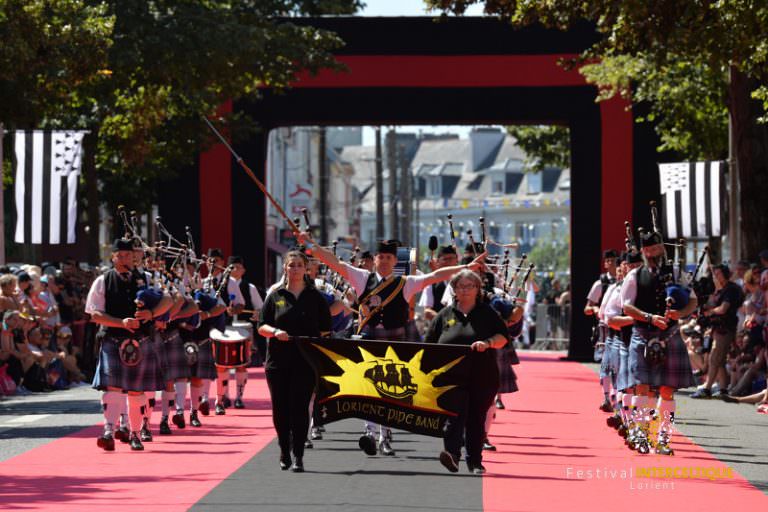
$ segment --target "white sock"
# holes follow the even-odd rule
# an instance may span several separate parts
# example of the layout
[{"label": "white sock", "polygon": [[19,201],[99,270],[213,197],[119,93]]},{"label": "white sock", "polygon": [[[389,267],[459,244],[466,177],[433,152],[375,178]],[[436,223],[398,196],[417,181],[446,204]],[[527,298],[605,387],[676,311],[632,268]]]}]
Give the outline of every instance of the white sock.
[{"label": "white sock", "polygon": [[601,383],[605,399],[608,400],[611,388],[611,386],[610,377],[606,376],[601,378]]},{"label": "white sock", "polygon": [[107,391],[102,394],[101,400],[104,418],[105,418],[104,431],[105,434],[112,434],[119,417],[120,416],[121,402],[125,402],[124,396],[119,392],[111,391]]},{"label": "white sock", "polygon": [[121,393],[122,400],[120,402],[120,407],[119,405],[120,413],[120,428],[128,428],[128,416],[127,399],[127,395]]},{"label": "white sock", "polygon": [[203,382],[202,387],[202,401],[208,401],[209,399],[209,393],[211,384],[211,380],[209,379],[203,379],[202,382]]},{"label": "white sock", "polygon": [[141,395],[128,395],[127,402],[128,400],[128,417],[131,433],[138,433],[140,430],[142,425],[144,412],[144,405],[146,398],[142,393]]},{"label": "white sock", "polygon": [[[236,380],[237,388],[237,398],[243,399],[242,398],[245,386],[247,382],[247,372],[236,372],[235,376]],[[311,408],[310,410],[310,416],[311,414]]]},{"label": "white sock", "polygon": [[203,386],[196,386],[190,383],[190,399],[191,411],[196,411],[201,400]]},{"label": "white sock", "polygon": [[622,400],[622,417],[625,424],[629,423],[630,415],[630,410],[632,403],[632,399],[633,395],[628,393],[623,393]]},{"label": "white sock", "polygon": [[162,409],[162,417],[167,420],[169,413],[170,408],[174,407],[175,401],[174,402],[175,392],[171,391],[163,390],[161,395]]},{"label": "white sock", "polygon": [[665,431],[668,437],[666,442],[668,442],[672,432],[672,426],[674,422],[674,415],[676,408],[676,404],[675,400],[664,400],[663,398],[659,397],[657,405],[660,420],[659,437],[660,442],[662,435]]},{"label": "white sock", "polygon": [[174,385],[176,396],[176,400],[175,405],[177,411],[183,411],[185,406],[186,401],[187,383],[186,381],[176,381]]}]

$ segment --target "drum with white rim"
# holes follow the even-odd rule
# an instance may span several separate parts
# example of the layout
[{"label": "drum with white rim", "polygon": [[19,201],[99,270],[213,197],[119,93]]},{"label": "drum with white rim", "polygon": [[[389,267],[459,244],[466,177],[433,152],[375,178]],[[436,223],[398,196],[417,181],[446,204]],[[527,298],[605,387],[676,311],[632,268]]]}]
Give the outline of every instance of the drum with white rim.
[{"label": "drum with white rim", "polygon": [[224,368],[234,368],[248,365],[250,355],[248,349],[249,338],[247,334],[243,329],[227,327],[223,332],[217,329],[211,329],[210,333],[210,337],[213,343],[213,349],[214,359],[216,366]]}]

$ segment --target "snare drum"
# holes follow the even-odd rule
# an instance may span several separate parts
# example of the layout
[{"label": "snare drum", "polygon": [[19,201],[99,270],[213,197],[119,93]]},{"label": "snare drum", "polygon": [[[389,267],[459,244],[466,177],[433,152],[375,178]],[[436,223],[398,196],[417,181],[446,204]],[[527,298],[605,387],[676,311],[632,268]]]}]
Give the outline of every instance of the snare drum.
[{"label": "snare drum", "polygon": [[253,341],[253,326],[251,322],[245,321],[234,321],[231,326],[233,330],[237,330],[242,335],[247,338],[247,340],[249,343]]},{"label": "snare drum", "polygon": [[223,332],[213,328],[210,332],[210,337],[212,341],[215,365],[219,367],[228,368],[232,368],[241,367],[247,365],[249,356],[247,352],[248,339],[241,330],[232,328],[228,328]]}]

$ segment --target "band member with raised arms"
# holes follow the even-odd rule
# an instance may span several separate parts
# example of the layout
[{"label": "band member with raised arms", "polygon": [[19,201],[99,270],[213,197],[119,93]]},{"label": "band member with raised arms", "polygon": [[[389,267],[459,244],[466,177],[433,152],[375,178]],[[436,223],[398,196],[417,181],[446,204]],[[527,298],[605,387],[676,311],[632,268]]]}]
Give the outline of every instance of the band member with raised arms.
[{"label": "band member with raised arms", "polygon": [[440,462],[451,472],[457,472],[462,442],[464,441],[467,453],[467,467],[473,474],[482,474],[486,471],[482,463],[482,453],[487,413],[493,402],[499,387],[499,372],[496,359],[496,350],[506,346],[508,328],[497,312],[488,304],[481,299],[482,281],[476,273],[469,270],[462,270],[453,277],[450,282],[455,295],[452,305],[445,308],[436,316],[427,333],[425,342],[432,343],[469,345],[477,353],[470,356],[472,378],[469,385],[463,411],[446,429],[444,440],[444,450],[440,455]]},{"label": "band member with raised arms", "polygon": [[[479,256],[468,265],[445,267],[428,274],[398,276],[394,275],[394,269],[397,262],[397,240],[379,241],[374,259],[374,271],[370,272],[341,261],[330,251],[318,245],[313,246],[313,255],[337,273],[351,285],[358,297],[360,320],[358,332],[372,339],[397,340],[405,340],[409,309],[409,302],[414,295],[428,286],[446,280],[459,271],[465,269],[476,270],[480,268],[486,253]],[[359,446],[367,455],[375,455],[377,451],[377,444],[374,438],[375,425],[367,422],[365,431],[359,440]],[[385,427],[379,427],[378,449],[382,454],[391,456],[395,454],[390,444],[391,430]],[[306,244],[313,243],[308,233],[301,233],[298,240]]]},{"label": "band member with raised arms", "polygon": [[153,319],[162,315],[171,307],[172,301],[166,294],[154,308],[137,309],[135,302],[139,288],[139,276],[133,271],[132,241],[118,238],[113,244],[112,259],[114,267],[94,281],[88,294],[85,311],[90,314],[93,322],[100,325],[99,336],[101,340],[98,366],[92,386],[103,391],[102,403],[105,420],[104,432],[97,440],[97,445],[107,451],[114,451],[114,427],[120,413],[120,402],[127,393],[130,434],[130,445],[132,450],[144,450],[138,435],[142,426],[143,414],[142,407],[146,407],[145,392],[162,390],[164,386],[162,372],[154,350],[145,347],[155,335]]},{"label": "band member with raised arms", "polygon": [[[675,408],[674,390],[696,385],[685,345],[680,335],[678,320],[691,314],[697,306],[697,298],[691,289],[687,298],[678,293],[668,298],[668,284],[674,282],[672,266],[665,264],[665,250],[661,234],[655,231],[642,234],[640,241],[644,264],[628,274],[623,283],[621,293],[624,314],[631,317],[634,321],[628,357],[631,374],[628,384],[636,389],[631,402],[638,429],[633,446],[641,453],[648,453],[653,443],[657,454],[671,455],[675,453],[669,445]],[[658,424],[658,439],[651,433],[651,410],[655,410],[658,415],[654,424]],[[650,386],[659,387],[659,401]]]},{"label": "band member with raised arms", "polygon": [[309,427],[309,405],[316,382],[315,372],[302,355],[295,340],[291,340],[291,336],[302,336],[315,337],[327,335],[331,328],[331,314],[325,298],[315,289],[314,284],[307,274],[309,261],[306,255],[299,251],[289,251],[284,258],[284,275],[282,284],[267,296],[262,311],[262,319],[258,332],[268,339],[265,372],[272,402],[273,423],[277,434],[281,453],[279,462],[282,470],[290,469],[294,472],[304,472],[303,458],[304,447]]}]

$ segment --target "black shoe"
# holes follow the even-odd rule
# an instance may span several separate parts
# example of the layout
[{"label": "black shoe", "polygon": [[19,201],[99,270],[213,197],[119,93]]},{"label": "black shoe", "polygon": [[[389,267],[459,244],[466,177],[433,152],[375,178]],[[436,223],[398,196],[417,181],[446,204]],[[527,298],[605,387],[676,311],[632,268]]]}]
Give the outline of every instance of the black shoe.
[{"label": "black shoe", "polygon": [[303,461],[301,457],[296,457],[296,458],[290,468],[291,471],[295,473],[299,473],[304,472],[304,470]]},{"label": "black shoe", "polygon": [[183,411],[178,411],[173,415],[172,420],[172,422],[180,429],[184,429],[185,427],[185,420]]},{"label": "black shoe", "polygon": [[674,451],[668,444],[664,443],[658,443],[655,449],[655,453],[658,454],[672,456],[674,455]]},{"label": "black shoe", "polygon": [[617,430],[618,435],[619,433],[619,436],[626,438],[627,434],[628,434],[628,430],[626,426],[622,424],[622,426],[621,424]]},{"label": "black shoe", "polygon": [[699,388],[692,394],[690,396],[691,399],[708,399],[712,397],[712,395],[711,390],[704,388]]},{"label": "black shoe", "polygon": [[723,392],[720,396],[721,400],[728,403],[738,403],[738,400],[729,394]]},{"label": "black shoe", "polygon": [[153,441],[153,437],[151,432],[148,427],[144,426],[141,430],[139,435],[142,442],[151,442]]},{"label": "black shoe", "polygon": [[307,449],[312,449],[314,446],[311,440],[307,439],[306,441],[305,439],[304,447]]},{"label": "black shoe", "polygon": [[201,414],[205,416],[209,416],[210,412],[210,408],[208,400],[201,400],[199,404],[199,405],[198,409]]},{"label": "black shoe", "polygon": [[130,435],[129,431],[126,427],[122,427],[117,430],[116,430],[113,437],[123,443],[128,443]]},{"label": "black shoe", "polygon": [[245,406],[241,398],[236,398],[234,402],[234,408],[237,409],[243,409],[246,407]]},{"label": "black shoe", "polygon": [[232,405],[232,403],[229,397],[225,396],[224,395],[223,402],[223,406],[225,409],[231,407]]},{"label": "black shoe", "polygon": [[103,434],[97,438],[97,446],[105,451],[115,451],[115,442],[114,438],[112,434]]},{"label": "black shoe", "polygon": [[284,471],[289,469],[292,465],[292,460],[290,456],[291,455],[281,455],[279,463],[280,465],[280,469]]},{"label": "black shoe", "polygon": [[490,443],[488,439],[487,439],[483,441],[483,445],[482,449],[486,451],[496,451],[497,449],[495,446]]},{"label": "black shoe", "polygon": [[190,419],[189,421],[191,426],[196,427],[200,427],[203,425],[200,421],[196,410],[192,410],[190,414]]},{"label": "black shoe", "polygon": [[395,452],[390,445],[390,442],[386,439],[382,439],[378,444],[379,451],[382,455],[387,456],[395,456]]},{"label": "black shoe", "polygon": [[169,426],[168,419],[166,418],[161,420],[159,427],[159,434],[162,435],[170,435],[173,433],[172,432]]},{"label": "black shoe", "polygon": [[129,441],[131,450],[138,451],[143,451],[144,447],[142,443],[136,433],[131,433],[131,436]]},{"label": "black shoe", "polygon": [[377,454],[377,449],[376,442],[371,434],[365,434],[359,438],[359,445],[360,449],[370,456],[373,456]]},{"label": "black shoe", "polygon": [[310,437],[313,440],[322,440],[323,438],[321,431],[316,427],[311,428]]},{"label": "black shoe", "polygon": [[613,428],[617,429],[622,423],[621,417],[617,415],[609,416],[606,420],[607,425]]},{"label": "black shoe", "polygon": [[599,407],[600,410],[604,412],[609,412],[607,413],[613,412],[613,408],[609,400],[605,398],[605,400]]},{"label": "black shoe", "polygon": [[440,463],[450,472],[455,473],[459,470],[457,462],[454,458],[449,452],[445,451],[441,451],[439,458]]},{"label": "black shoe", "polygon": [[505,408],[505,406],[500,397],[497,397],[495,401],[495,405],[497,409],[504,410]]},{"label": "black shoe", "polygon": [[486,468],[481,464],[477,464],[479,465],[473,465],[472,469],[472,473],[476,475],[482,475],[486,473]]},{"label": "black shoe", "polygon": [[218,415],[225,415],[226,413],[224,406],[220,403],[216,403],[215,408],[215,414]]}]

